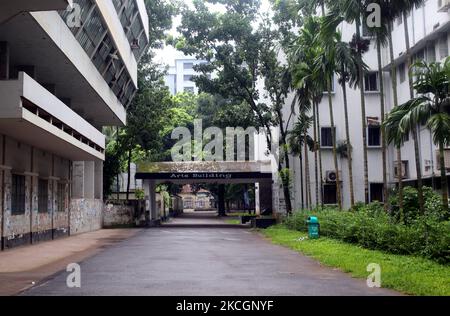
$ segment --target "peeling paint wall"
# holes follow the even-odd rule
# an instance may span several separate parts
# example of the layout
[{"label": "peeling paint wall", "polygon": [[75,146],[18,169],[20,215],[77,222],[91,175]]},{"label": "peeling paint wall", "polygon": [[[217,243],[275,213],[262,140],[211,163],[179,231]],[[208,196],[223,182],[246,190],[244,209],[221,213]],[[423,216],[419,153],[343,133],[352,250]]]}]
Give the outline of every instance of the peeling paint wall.
[{"label": "peeling paint wall", "polygon": [[[70,193],[71,186],[74,182],[71,176],[71,166],[72,162],[68,160],[19,142],[9,137],[5,137],[0,134],[0,222],[0,234],[3,248],[9,248],[49,240],[74,234],[78,234],[101,229],[103,225],[103,216],[104,204],[102,199],[93,199],[94,191],[98,189],[94,183],[88,189],[92,191],[88,198],[82,197],[74,199]],[[25,176],[25,197],[24,209],[12,212],[12,181],[13,175]],[[126,216],[126,210],[118,210],[115,214],[111,213],[111,223],[115,221],[122,223],[132,220],[132,216]],[[42,188],[47,195],[47,202],[39,211],[39,197],[44,198],[39,192]],[[102,178],[102,163],[98,161],[94,163],[98,168],[96,177]],[[46,190],[38,185],[41,180],[47,182]],[[94,175],[94,169],[91,167],[92,179]],[[93,167],[94,162],[89,162]]]},{"label": "peeling paint wall", "polygon": [[134,206],[122,205],[107,204],[104,209],[103,218],[103,227],[127,226],[135,225],[134,216]]},{"label": "peeling paint wall", "polygon": [[103,215],[104,204],[102,200],[90,199],[72,199],[70,205],[70,229],[71,235],[73,235],[91,231],[98,230],[102,228],[103,219],[102,213]]}]

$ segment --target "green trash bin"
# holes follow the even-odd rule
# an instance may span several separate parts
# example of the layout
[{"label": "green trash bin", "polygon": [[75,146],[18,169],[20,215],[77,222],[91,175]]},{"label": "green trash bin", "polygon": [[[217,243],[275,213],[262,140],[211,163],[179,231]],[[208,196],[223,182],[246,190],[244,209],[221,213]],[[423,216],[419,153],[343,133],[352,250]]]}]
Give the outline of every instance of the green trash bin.
[{"label": "green trash bin", "polygon": [[320,226],[318,218],[314,216],[310,216],[312,217],[308,217],[307,222],[308,231],[308,235],[310,239],[318,239],[320,235]]}]

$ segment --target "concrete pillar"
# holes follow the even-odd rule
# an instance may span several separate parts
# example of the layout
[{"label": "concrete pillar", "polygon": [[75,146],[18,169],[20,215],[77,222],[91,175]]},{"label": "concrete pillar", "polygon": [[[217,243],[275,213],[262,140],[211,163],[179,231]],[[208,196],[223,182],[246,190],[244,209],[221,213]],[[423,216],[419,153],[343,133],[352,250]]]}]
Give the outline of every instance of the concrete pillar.
[{"label": "concrete pillar", "polygon": [[72,175],[72,197],[75,199],[80,199],[84,198],[84,162],[82,161],[76,161],[78,162],[73,162]]},{"label": "concrete pillar", "polygon": [[95,195],[95,162],[93,161],[85,161],[84,164],[84,198],[87,199],[94,199]]},{"label": "concrete pillar", "polygon": [[9,63],[10,55],[9,44],[6,42],[0,42],[0,80],[7,80],[9,79],[9,75],[10,61]]},{"label": "concrete pillar", "polygon": [[95,161],[95,199],[103,199],[103,162],[99,160]]},{"label": "concrete pillar", "polygon": [[225,204],[225,185],[223,184],[219,184],[218,191],[218,212],[219,216],[224,216],[226,215]]},{"label": "concrete pillar", "polygon": [[155,181],[151,181],[153,180],[149,181],[148,189],[149,195],[150,218],[151,220],[155,220],[158,219],[157,212],[156,193],[156,185]]},{"label": "concrete pillar", "polygon": [[255,214],[259,216],[260,214],[261,216],[261,209],[260,198],[260,194],[259,183],[255,183]]},{"label": "concrete pillar", "polygon": [[272,187],[272,183],[270,182],[260,182],[259,185],[259,192],[260,208],[260,212],[262,212],[267,209],[272,209],[270,210],[274,211],[272,194],[273,192]]}]

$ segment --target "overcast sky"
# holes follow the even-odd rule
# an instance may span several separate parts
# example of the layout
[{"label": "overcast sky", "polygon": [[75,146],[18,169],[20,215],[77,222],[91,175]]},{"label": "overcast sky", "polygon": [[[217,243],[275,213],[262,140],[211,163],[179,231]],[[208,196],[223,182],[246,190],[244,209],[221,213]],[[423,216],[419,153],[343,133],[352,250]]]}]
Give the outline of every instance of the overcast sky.
[{"label": "overcast sky", "polygon": [[[156,52],[156,62],[163,64],[174,65],[174,61],[177,57],[181,57],[183,53],[177,51],[174,47],[168,46]],[[174,18],[172,30],[169,33],[174,36],[178,36],[176,29],[181,23],[181,17],[179,16]],[[268,12],[270,9],[270,5],[269,0],[261,0],[262,4],[260,10],[261,13]],[[217,5],[212,7],[215,9],[213,10],[222,11],[225,9],[222,7]],[[185,3],[190,4],[193,2],[190,0],[184,0]]]}]

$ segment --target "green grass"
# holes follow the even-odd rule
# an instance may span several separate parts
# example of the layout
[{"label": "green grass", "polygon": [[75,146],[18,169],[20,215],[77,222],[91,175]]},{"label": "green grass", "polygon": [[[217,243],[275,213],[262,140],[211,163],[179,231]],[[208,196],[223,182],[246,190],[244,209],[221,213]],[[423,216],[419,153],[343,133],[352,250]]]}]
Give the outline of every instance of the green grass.
[{"label": "green grass", "polygon": [[343,271],[349,273],[354,277],[361,278],[366,278],[370,274],[366,270],[367,265],[371,263],[378,263],[381,267],[381,277],[382,287],[393,289],[407,294],[416,295],[450,295],[450,266],[445,266],[423,258],[390,254],[379,251],[364,249],[358,246],[323,237],[317,240],[301,239],[308,236],[304,233],[288,229],[281,225],[260,231],[274,243],[287,247],[312,257],[319,261],[326,266],[339,268]]},{"label": "green grass", "polygon": [[228,219],[224,221],[228,224],[238,225],[242,223],[241,222],[240,219]]}]

